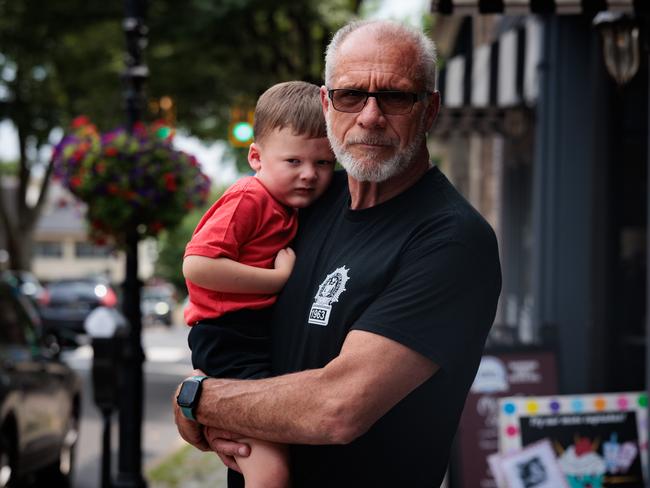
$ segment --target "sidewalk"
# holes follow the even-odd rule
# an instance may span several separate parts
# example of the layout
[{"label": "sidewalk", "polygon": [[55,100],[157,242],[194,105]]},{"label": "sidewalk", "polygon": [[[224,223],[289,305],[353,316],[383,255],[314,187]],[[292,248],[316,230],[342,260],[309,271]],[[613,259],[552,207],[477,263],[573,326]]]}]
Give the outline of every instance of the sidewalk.
[{"label": "sidewalk", "polygon": [[146,472],[146,477],[150,488],[226,488],[226,468],[217,456],[213,453],[204,453],[190,446],[186,445],[157,464]]}]

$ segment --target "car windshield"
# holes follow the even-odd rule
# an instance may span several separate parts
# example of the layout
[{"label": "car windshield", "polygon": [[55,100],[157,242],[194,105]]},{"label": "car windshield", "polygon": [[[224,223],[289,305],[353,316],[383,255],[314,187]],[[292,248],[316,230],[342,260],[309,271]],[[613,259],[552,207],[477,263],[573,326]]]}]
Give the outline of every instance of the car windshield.
[{"label": "car windshield", "polygon": [[83,297],[96,298],[97,295],[95,290],[98,284],[91,282],[76,281],[78,282],[59,282],[50,284],[48,288],[50,295],[53,300],[58,298],[74,296]]},{"label": "car windshield", "polygon": [[146,289],[146,288],[142,290],[142,299],[151,300],[169,300],[173,297],[170,291],[163,289]]}]

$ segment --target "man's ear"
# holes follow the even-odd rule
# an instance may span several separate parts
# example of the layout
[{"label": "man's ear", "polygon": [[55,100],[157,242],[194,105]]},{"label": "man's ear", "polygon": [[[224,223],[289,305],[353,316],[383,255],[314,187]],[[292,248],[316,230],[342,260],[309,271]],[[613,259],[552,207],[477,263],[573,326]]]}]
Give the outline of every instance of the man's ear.
[{"label": "man's ear", "polygon": [[323,86],[320,87],[320,98],[323,110],[324,115],[327,115],[327,113],[329,106],[329,100],[327,91],[327,87],[323,85]]},{"label": "man's ear", "polygon": [[248,157],[247,157],[250,167],[257,173],[261,168],[262,163],[261,162],[261,158],[260,149],[257,143],[253,143],[249,146]]},{"label": "man's ear", "polygon": [[439,112],[440,106],[440,91],[434,91],[431,95],[430,103],[426,106],[426,131],[429,131]]}]

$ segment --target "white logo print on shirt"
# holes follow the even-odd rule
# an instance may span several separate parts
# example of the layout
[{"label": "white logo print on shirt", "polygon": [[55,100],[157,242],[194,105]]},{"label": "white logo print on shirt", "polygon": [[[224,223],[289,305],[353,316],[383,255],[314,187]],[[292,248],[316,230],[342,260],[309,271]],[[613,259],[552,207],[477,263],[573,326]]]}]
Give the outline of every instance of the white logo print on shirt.
[{"label": "white logo print on shirt", "polygon": [[325,280],[321,284],[318,289],[315,299],[310,311],[308,323],[318,325],[324,326],[328,325],[330,314],[332,308],[331,304],[338,301],[341,294],[346,290],[345,286],[349,278],[348,273],[349,269],[344,266],[338,268],[333,272],[326,276]]}]

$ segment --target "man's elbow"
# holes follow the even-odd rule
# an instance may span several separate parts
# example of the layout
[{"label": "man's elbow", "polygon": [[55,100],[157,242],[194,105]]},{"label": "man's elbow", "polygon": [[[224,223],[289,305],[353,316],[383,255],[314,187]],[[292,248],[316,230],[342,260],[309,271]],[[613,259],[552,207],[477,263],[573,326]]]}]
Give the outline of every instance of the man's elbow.
[{"label": "man's elbow", "polygon": [[355,401],[337,399],[330,402],[332,403],[324,421],[323,431],[327,433],[327,444],[349,444],[368,431],[368,430],[374,422],[364,413],[364,409]]}]

